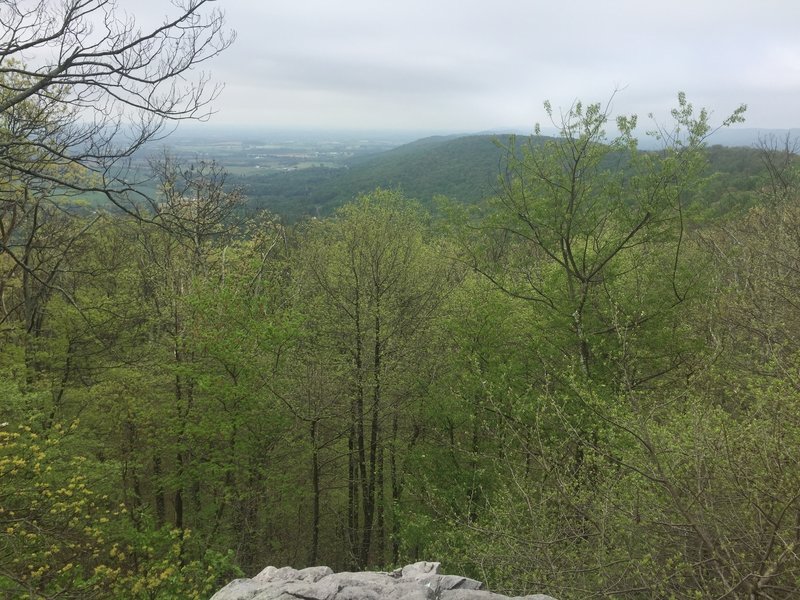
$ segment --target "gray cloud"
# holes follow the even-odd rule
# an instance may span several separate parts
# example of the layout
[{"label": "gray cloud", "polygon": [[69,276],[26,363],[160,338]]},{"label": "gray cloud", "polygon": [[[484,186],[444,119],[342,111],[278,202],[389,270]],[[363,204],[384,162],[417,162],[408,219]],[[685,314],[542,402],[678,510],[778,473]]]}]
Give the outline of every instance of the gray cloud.
[{"label": "gray cloud", "polygon": [[[614,101],[620,112],[668,112],[678,90],[685,90],[696,104],[706,104],[721,116],[743,102],[750,104],[748,126],[793,127],[800,125],[800,43],[795,32],[800,19],[800,3],[783,0],[727,0],[673,0],[664,4],[627,0],[565,0],[559,3],[539,0],[405,0],[401,2],[382,0],[294,0],[290,2],[265,2],[261,0],[231,0],[219,2],[240,39],[211,66],[215,76],[228,84],[218,104],[217,123],[256,123],[273,126],[320,126],[474,130],[512,124],[529,125],[542,118],[541,101],[546,98],[564,107],[576,99],[603,100],[617,87],[625,88]],[[140,0],[135,7],[156,7],[155,0]]]}]

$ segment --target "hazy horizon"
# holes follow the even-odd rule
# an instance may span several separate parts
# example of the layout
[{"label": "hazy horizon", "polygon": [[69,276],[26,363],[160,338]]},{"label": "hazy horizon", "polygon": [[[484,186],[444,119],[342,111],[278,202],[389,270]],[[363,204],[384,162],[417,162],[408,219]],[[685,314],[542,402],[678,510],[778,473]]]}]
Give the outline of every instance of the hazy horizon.
[{"label": "hazy horizon", "polygon": [[[169,146],[182,139],[206,139],[219,142],[234,140],[244,142],[283,141],[318,142],[326,140],[341,141],[369,140],[374,141],[382,140],[398,146],[430,137],[456,137],[482,135],[501,135],[514,134],[522,136],[533,135],[532,127],[500,127],[481,130],[467,130],[357,129],[342,129],[303,127],[289,127],[216,123],[212,120],[207,122],[185,122],[159,144]],[[739,125],[728,128],[722,128],[713,133],[706,142],[710,145],[737,146],[752,146],[761,139],[774,138],[779,140],[787,135],[800,139],[800,128],[758,128]],[[640,148],[649,149],[660,147],[657,141],[646,135],[647,127],[641,127],[637,130]],[[552,127],[542,128],[542,135],[557,136],[558,130]],[[609,139],[614,135],[613,127],[609,127]]]}]

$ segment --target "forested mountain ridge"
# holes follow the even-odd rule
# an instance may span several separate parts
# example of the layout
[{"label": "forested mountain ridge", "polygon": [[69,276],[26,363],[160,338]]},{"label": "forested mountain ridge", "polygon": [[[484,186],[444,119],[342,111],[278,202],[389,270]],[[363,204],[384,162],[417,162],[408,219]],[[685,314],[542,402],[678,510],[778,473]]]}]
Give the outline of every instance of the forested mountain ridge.
[{"label": "forested mountain ridge", "polygon": [[[231,176],[230,183],[241,187],[251,206],[267,209],[290,221],[306,216],[325,216],[358,195],[377,188],[396,189],[429,207],[435,196],[443,196],[463,203],[472,204],[498,193],[498,180],[505,168],[511,141],[510,134],[483,134],[462,136],[439,136],[424,138],[387,151],[357,158],[342,168],[315,167],[293,171]],[[758,148],[751,147],[730,147],[715,145],[708,149],[708,175],[717,174],[714,192],[709,194],[710,210],[724,212],[732,207],[749,203],[749,193],[754,191],[765,172]],[[552,138],[516,136],[516,144],[526,143],[531,139],[540,144]]]},{"label": "forested mountain ridge", "polygon": [[408,196],[427,203],[436,195],[445,195],[471,204],[493,193],[504,153],[497,143],[508,143],[508,136],[483,135],[479,136],[455,136],[426,138],[374,155],[359,158],[341,169],[312,168],[282,173],[272,173],[231,178],[231,183],[241,186],[253,205],[265,208],[292,220],[305,215],[318,216],[330,214],[335,209],[359,194],[379,187],[402,190]]}]

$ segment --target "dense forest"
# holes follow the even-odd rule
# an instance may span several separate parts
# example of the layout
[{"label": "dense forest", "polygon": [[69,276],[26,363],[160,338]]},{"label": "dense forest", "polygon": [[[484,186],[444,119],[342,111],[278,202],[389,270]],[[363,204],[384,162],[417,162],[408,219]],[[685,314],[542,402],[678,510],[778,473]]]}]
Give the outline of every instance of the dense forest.
[{"label": "dense forest", "polygon": [[[510,144],[545,143],[549,138],[541,135],[534,138],[482,134],[478,135],[429,137],[385,151],[356,156],[334,167],[321,166],[277,172],[268,170],[229,174],[228,183],[239,188],[246,194],[250,209],[263,209],[279,214],[286,223],[310,216],[330,216],[337,207],[364,192],[378,188],[399,189],[429,209],[440,196],[457,199],[459,203],[476,203],[498,192],[497,177],[504,167]],[[713,176],[721,186],[716,194],[707,195],[718,199],[706,209],[728,212],[736,201],[746,205],[759,185],[763,166],[758,151],[748,147],[731,147],[713,145],[708,148],[708,161],[705,176]]]},{"label": "dense forest", "polygon": [[[452,197],[423,205],[396,189],[373,189],[340,206],[331,216],[285,223],[275,213],[242,211],[247,199],[214,163],[181,164],[167,155],[151,162],[158,192],[148,203],[133,193],[126,210],[89,208],[51,178],[3,172],[0,226],[0,596],[33,598],[203,598],[235,575],[255,573],[267,564],[362,569],[384,568],[419,559],[441,560],[447,570],[473,576],[504,593],[544,592],[559,598],[793,598],[800,588],[800,408],[798,291],[800,287],[800,169],[789,140],[766,140],[756,152],[761,167],[744,174],[710,173],[705,139],[714,126],[681,95],[671,123],[658,128],[663,150],[643,152],[637,148],[634,117],[617,119],[618,136],[607,136],[611,116],[599,105],[575,105],[562,117],[560,138],[498,141],[505,151],[492,192],[478,202]],[[742,119],[737,111],[722,126]]]}]

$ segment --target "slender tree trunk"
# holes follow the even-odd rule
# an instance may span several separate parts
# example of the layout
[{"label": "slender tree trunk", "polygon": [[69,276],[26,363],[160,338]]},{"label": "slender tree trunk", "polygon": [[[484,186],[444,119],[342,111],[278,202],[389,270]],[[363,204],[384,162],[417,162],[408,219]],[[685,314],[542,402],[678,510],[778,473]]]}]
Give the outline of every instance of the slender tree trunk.
[{"label": "slender tree trunk", "polygon": [[166,505],[162,477],[163,474],[161,457],[156,454],[152,458],[154,489],[154,500],[157,523],[160,526],[164,524],[166,515],[165,509]]},{"label": "slender tree trunk", "polygon": [[358,547],[359,539],[359,509],[358,486],[358,467],[356,456],[355,400],[353,400],[351,410],[351,425],[348,437],[348,522],[347,539],[350,556],[350,567],[357,568]]},{"label": "slender tree trunk", "polygon": [[381,565],[385,564],[386,541],[385,510],[384,453],[383,445],[379,445],[378,449],[376,471],[376,513],[375,526],[377,538],[376,543],[376,564]]},{"label": "slender tree trunk", "polygon": [[177,484],[173,496],[174,518],[174,525],[176,529],[183,530],[183,486],[184,464],[184,455],[182,449],[184,433],[184,416],[181,411],[182,393],[182,384],[180,376],[176,376],[175,389],[175,395],[176,403],[180,417],[178,437],[178,446],[175,457],[176,459],[176,476]]},{"label": "slender tree trunk", "polygon": [[373,532],[375,525],[377,459],[379,442],[379,418],[381,394],[381,377],[380,373],[381,365],[381,321],[379,295],[376,299],[374,327],[373,385],[373,398],[371,410],[371,424],[369,448],[369,470],[364,482],[363,502],[364,506],[364,523],[360,561],[364,567],[368,564]]},{"label": "slender tree trunk", "polygon": [[[176,529],[183,530],[184,524],[183,485],[179,483],[174,493],[173,499],[175,517],[174,524]],[[177,472],[176,474],[179,480],[182,478],[184,470],[184,457],[182,452],[178,452],[176,456],[177,464]]]},{"label": "slender tree trunk", "polygon": [[[219,500],[214,513],[214,521],[208,537],[209,542],[213,539],[222,523],[227,504],[226,496],[229,491],[236,489],[237,483],[234,478],[233,472],[229,468],[225,473],[223,490],[219,497]],[[229,467],[236,464],[235,446],[238,430],[235,424],[231,429],[228,441],[229,457]]]},{"label": "slender tree trunk", "polygon": [[258,495],[252,493],[261,487],[262,482],[256,468],[252,468],[244,488],[240,493],[244,494],[244,514],[243,525],[244,539],[242,553],[242,564],[247,571],[251,571],[261,569],[263,565],[259,564],[259,542],[255,532],[262,530],[261,512],[267,508],[263,502],[257,502]]},{"label": "slender tree trunk", "polygon": [[[470,501],[469,522],[474,523],[478,517],[478,509],[477,505],[480,500],[480,487],[476,485],[477,481],[477,475],[479,467],[478,454],[480,447],[480,423],[478,418],[474,418],[472,426],[471,447],[472,456],[470,464],[472,475],[472,483],[470,491]],[[476,402],[475,411],[475,415],[479,415],[478,402]]]},{"label": "slender tree trunk", "polygon": [[316,419],[312,419],[310,432],[312,445],[312,471],[311,475],[312,489],[312,537],[309,558],[309,565],[313,565],[317,563],[319,544],[320,512],[320,482],[317,431],[318,423]]},{"label": "slender tree trunk", "polygon": [[123,423],[124,441],[124,453],[122,477],[123,493],[130,514],[135,528],[138,530],[140,525],[140,513],[142,500],[140,479],[133,459],[137,443],[137,432],[135,424],[129,414]]},{"label": "slender tree trunk", "polygon": [[379,416],[382,400],[382,360],[383,344],[381,326],[380,304],[378,302],[376,306],[375,327],[374,374],[373,431],[373,450],[376,451],[374,468],[375,476],[376,512],[376,521],[375,526],[377,538],[376,557],[377,564],[382,565],[385,560],[385,541],[386,536],[385,525],[384,459],[384,451],[382,442],[379,436]]},{"label": "slender tree trunk", "polygon": [[[178,418],[178,424],[176,457],[176,478],[177,486],[173,494],[174,518],[174,527],[183,530],[183,482],[184,458],[182,449],[184,440],[185,421],[183,380],[180,373],[176,373],[174,385],[175,407]],[[173,350],[175,367],[179,368],[183,362],[183,356],[181,348],[181,339],[182,323],[178,306],[178,297],[183,291],[181,284],[173,301],[173,307],[174,345]]]},{"label": "slender tree trunk", "polygon": [[357,453],[358,469],[358,478],[360,486],[360,498],[362,511],[357,511],[363,513],[363,520],[356,532],[356,548],[357,568],[365,568],[369,549],[363,545],[369,542],[368,531],[372,524],[371,501],[366,450],[365,431],[365,394],[363,333],[362,329],[360,295],[356,288],[355,306],[355,321],[356,349],[354,363],[356,379],[354,424],[355,428],[355,444]]},{"label": "slender tree trunk", "polygon": [[400,498],[400,487],[399,478],[397,470],[397,450],[399,423],[399,417],[397,408],[396,406],[393,412],[392,422],[391,443],[389,447],[389,460],[390,474],[391,496],[391,522],[392,532],[391,536],[392,556],[392,564],[398,565],[399,561],[399,541],[400,537],[398,517],[396,511]]}]

